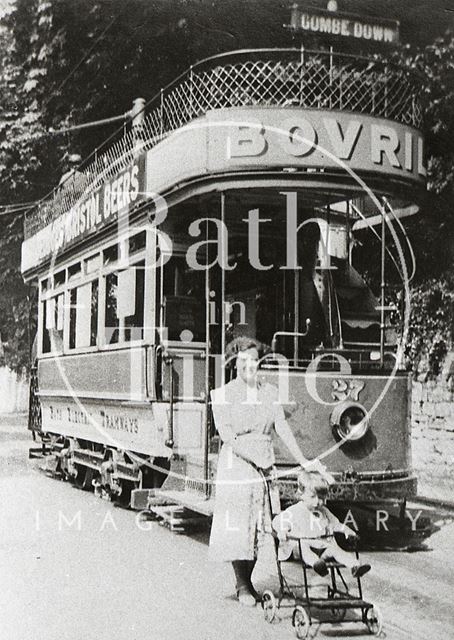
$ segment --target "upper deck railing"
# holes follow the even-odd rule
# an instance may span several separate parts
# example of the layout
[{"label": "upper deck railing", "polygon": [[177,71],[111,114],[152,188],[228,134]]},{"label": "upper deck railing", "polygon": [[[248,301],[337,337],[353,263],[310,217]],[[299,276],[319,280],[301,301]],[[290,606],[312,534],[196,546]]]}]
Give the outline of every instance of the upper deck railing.
[{"label": "upper deck railing", "polygon": [[25,239],[31,236],[74,205],[81,196],[113,177],[130,164],[139,149],[148,150],[173,131],[214,109],[249,106],[275,106],[347,111],[383,117],[417,127],[422,124],[422,113],[418,98],[421,83],[408,69],[379,60],[346,54],[296,49],[263,49],[237,51],[208,58],[191,67],[161,91],[146,105],[148,113],[140,127],[126,132],[118,131],[83,162],[76,176],[58,187],[25,216]]}]

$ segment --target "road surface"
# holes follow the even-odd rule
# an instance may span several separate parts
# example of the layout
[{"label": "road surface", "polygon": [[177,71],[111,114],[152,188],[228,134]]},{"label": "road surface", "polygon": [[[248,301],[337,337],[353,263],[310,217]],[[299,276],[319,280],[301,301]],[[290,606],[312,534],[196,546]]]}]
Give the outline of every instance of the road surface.
[{"label": "road surface", "polygon": [[[230,566],[207,561],[208,531],[183,536],[171,532],[156,522],[144,521],[133,512],[116,508],[113,504],[74,488],[70,484],[49,478],[37,469],[37,461],[29,461],[26,456],[31,441],[21,425],[4,425],[4,418],[0,431],[0,640],[287,640],[295,637],[291,622],[291,608],[281,609],[279,620],[271,625],[265,622],[260,608],[248,609],[240,606],[233,597],[233,582]],[[426,543],[427,550],[415,552],[368,552],[361,556],[374,567],[363,581],[365,597],[379,604],[385,620],[382,636],[393,640],[454,639],[454,621],[452,601],[454,590],[454,523],[450,515],[434,511],[433,516],[441,528]],[[262,551],[253,579],[259,589],[277,586],[271,541]],[[367,631],[363,624],[314,626],[312,637],[333,639],[367,637]],[[298,577],[298,563],[285,563],[290,577]]]}]

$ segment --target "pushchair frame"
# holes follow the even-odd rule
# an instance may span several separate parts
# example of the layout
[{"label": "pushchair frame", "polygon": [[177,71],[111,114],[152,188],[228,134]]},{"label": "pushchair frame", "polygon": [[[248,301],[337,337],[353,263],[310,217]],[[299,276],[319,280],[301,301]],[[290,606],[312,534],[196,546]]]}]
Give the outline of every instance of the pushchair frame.
[{"label": "pushchair frame", "polygon": [[[341,571],[345,566],[334,561],[325,563],[330,574],[326,597],[311,597],[309,589],[308,572],[312,567],[304,561],[300,539],[297,539],[302,571],[303,583],[292,585],[283,574],[279,554],[279,540],[273,531],[273,539],[276,564],[279,581],[279,592],[276,597],[272,590],[267,589],[263,592],[261,602],[265,620],[271,624],[276,618],[278,610],[285,606],[293,607],[292,622],[297,637],[301,639],[307,638],[311,627],[314,623],[314,610],[331,612],[331,617],[326,620],[318,620],[317,624],[334,623],[341,624],[345,622],[350,624],[357,622],[364,623],[371,634],[379,636],[382,629],[382,617],[379,608],[371,602],[363,598],[363,593],[360,576],[355,578],[357,585],[357,593],[352,593]],[[274,515],[270,488],[271,480],[262,473],[271,521]],[[357,610],[361,612],[361,618],[344,620],[347,610]],[[286,599],[292,600],[294,604],[283,604]],[[359,561],[359,555],[356,547],[354,553]]]}]

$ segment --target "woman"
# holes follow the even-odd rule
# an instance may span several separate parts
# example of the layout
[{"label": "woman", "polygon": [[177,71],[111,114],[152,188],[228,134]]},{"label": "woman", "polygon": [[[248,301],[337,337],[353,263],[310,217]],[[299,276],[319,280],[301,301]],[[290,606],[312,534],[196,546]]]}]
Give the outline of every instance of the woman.
[{"label": "woman", "polygon": [[217,474],[215,503],[210,540],[210,557],[215,560],[232,562],[236,580],[237,597],[240,603],[249,606],[255,605],[257,596],[250,579],[257,559],[257,549],[264,534],[263,520],[267,509],[264,484],[260,470],[269,473],[274,463],[274,453],[272,443],[272,432],[274,428],[298,463],[303,466],[317,468],[323,473],[326,469],[317,461],[308,461],[303,455],[285,418],[283,409],[278,400],[278,391],[275,386],[259,380],[257,376],[258,363],[263,351],[263,346],[255,340],[241,337],[231,342],[226,351],[236,357],[237,378],[211,393],[213,414],[216,426],[223,444],[219,456]]}]

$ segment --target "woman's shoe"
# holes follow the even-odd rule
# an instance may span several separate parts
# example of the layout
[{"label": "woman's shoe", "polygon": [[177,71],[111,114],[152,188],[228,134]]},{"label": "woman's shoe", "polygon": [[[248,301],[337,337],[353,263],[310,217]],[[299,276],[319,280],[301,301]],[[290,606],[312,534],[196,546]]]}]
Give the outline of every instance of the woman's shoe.
[{"label": "woman's shoe", "polygon": [[250,592],[246,586],[237,589],[237,598],[241,605],[252,607],[256,605],[256,600],[254,596]]}]

